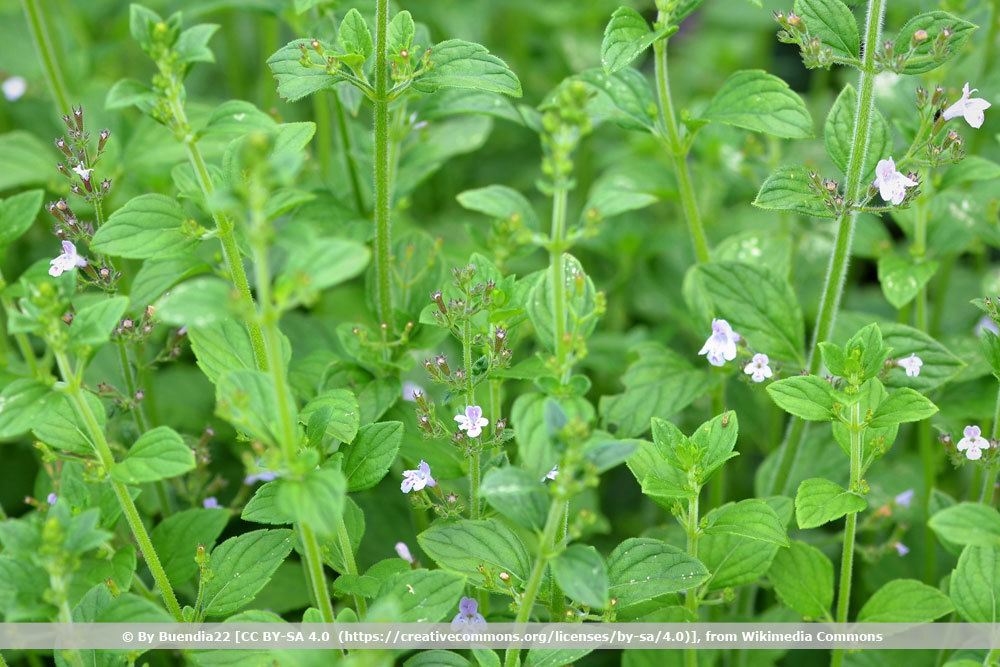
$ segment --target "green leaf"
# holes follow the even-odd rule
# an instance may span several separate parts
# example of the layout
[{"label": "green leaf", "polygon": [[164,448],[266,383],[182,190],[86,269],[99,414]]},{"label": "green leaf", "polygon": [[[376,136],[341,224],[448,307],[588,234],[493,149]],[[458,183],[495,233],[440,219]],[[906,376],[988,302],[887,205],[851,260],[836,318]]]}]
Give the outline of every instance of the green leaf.
[{"label": "green leaf", "polygon": [[600,412],[606,428],[620,438],[636,437],[648,430],[651,417],[667,419],[683,410],[698,398],[708,393],[715,384],[715,380],[707,371],[693,366],[687,359],[657,343],[641,343],[632,350],[639,356],[627,369],[621,379],[626,391],[622,394],[602,396],[600,400]]},{"label": "green leaf", "polygon": [[900,388],[890,392],[887,398],[876,409],[868,425],[872,428],[883,428],[898,424],[919,421],[930,417],[938,411],[937,407],[927,398],[913,389],[907,388]]},{"label": "green leaf", "polygon": [[643,17],[634,9],[622,6],[615,11],[605,29],[601,49],[601,60],[606,73],[612,74],[628,66],[644,51],[656,41],[676,31],[676,26],[654,32]]},{"label": "green leaf", "polygon": [[381,587],[378,598],[372,605],[373,610],[388,601],[394,602],[394,615],[392,621],[406,623],[428,623],[439,622],[454,614],[465,587],[465,579],[455,574],[440,570],[430,571],[423,568],[399,573],[387,580]]},{"label": "green leaf", "polygon": [[211,266],[197,257],[185,256],[174,256],[160,259],[152,258],[143,262],[130,287],[129,292],[130,301],[138,307],[143,307],[154,303],[167,291],[179,284],[197,275],[208,273],[212,270]]},{"label": "green leaf", "polygon": [[944,173],[938,186],[941,189],[953,188],[966,183],[990,180],[1000,179],[1000,164],[977,155],[967,155],[958,163],[948,168]]},{"label": "green leaf", "polygon": [[[267,63],[277,83],[277,92],[283,99],[292,102],[319,91],[332,88],[338,83],[345,80],[342,74],[328,72],[325,57],[311,46],[312,39],[297,39],[284,46],[268,58]],[[301,46],[305,46],[305,53],[310,63],[308,67],[302,65],[303,51]],[[329,45],[321,42],[320,49],[325,52],[335,51]]]},{"label": "green leaf", "polygon": [[270,525],[284,525],[293,523],[293,517],[285,513],[278,505],[278,497],[280,486],[278,479],[261,485],[247,503],[241,514],[241,518],[246,521]]},{"label": "green leaf", "polygon": [[[566,299],[564,312],[565,318],[563,330],[585,338],[589,337],[596,327],[597,319],[594,315],[597,308],[597,291],[591,278],[587,275],[579,261],[571,255],[565,253],[560,256],[563,264],[564,292]],[[538,334],[541,343],[549,350],[553,350],[555,343],[555,292],[551,271],[545,271],[532,288],[526,306],[527,313]],[[589,317],[589,320],[581,326],[577,326],[577,320]],[[582,281],[582,286],[577,285],[578,281]]]},{"label": "green leaf", "polygon": [[475,585],[499,588],[499,575],[504,571],[511,576],[513,585],[523,586],[527,579],[531,561],[527,549],[519,536],[507,526],[495,519],[461,521],[435,524],[418,535],[418,541],[421,547],[440,567],[463,574]]},{"label": "green leaf", "polygon": [[[733,262],[714,262],[694,266],[694,276],[715,316],[726,319],[738,333],[748,341],[754,349],[765,351],[770,357],[804,364],[804,326],[802,313],[794,292],[786,280],[761,267]],[[755,285],[753,290],[746,289],[746,285]]]},{"label": "green leaf", "polygon": [[[708,591],[727,589],[755,583],[768,572],[777,552],[785,549],[776,544],[763,544],[759,541],[729,534],[702,535],[699,543],[698,556],[712,575],[704,584]],[[775,509],[784,525],[785,506],[787,503],[787,516],[791,515],[791,499],[781,496],[764,499]]]},{"label": "green leaf", "polygon": [[[941,11],[932,11],[914,16],[901,29],[895,41],[899,46],[910,45],[915,31],[922,30],[927,32],[928,38],[914,47],[903,69],[903,73],[911,75],[930,71],[945,63],[960,52],[975,30],[977,26],[947,12]],[[945,29],[949,29],[952,33],[942,52],[935,51],[934,46],[940,33]]]},{"label": "green leaf", "polygon": [[551,568],[556,581],[565,594],[573,600],[595,609],[602,609],[607,605],[609,592],[609,580],[603,559],[594,547],[576,544],[570,546],[551,561]]},{"label": "green leaf", "polygon": [[908,258],[902,257],[896,254],[887,254],[879,258],[878,265],[878,277],[880,285],[887,301],[894,307],[898,309],[902,308],[913,300],[935,274],[939,266],[938,261],[928,261],[914,262]]},{"label": "green leaf", "polygon": [[215,107],[203,131],[204,135],[240,136],[256,131],[271,133],[277,130],[278,124],[270,115],[262,111],[251,103],[243,100],[228,100]]},{"label": "green leaf", "polygon": [[129,300],[125,297],[120,296],[107,299],[102,299],[82,308],[76,312],[69,330],[71,348],[75,350],[98,347],[108,341],[113,330],[118,324],[128,305]]},{"label": "green leaf", "polygon": [[608,76],[602,68],[591,68],[577,75],[574,79],[587,85],[594,93],[587,106],[587,111],[595,127],[608,120],[625,129],[654,132],[656,127],[655,114],[656,104],[650,85],[642,74],[631,68],[626,68]]},{"label": "green leaf", "polygon": [[549,498],[539,478],[522,469],[510,465],[499,468],[492,468],[484,476],[480,489],[481,496],[493,509],[519,526],[534,530],[541,530],[544,526],[549,502]]},{"label": "green leaf", "polygon": [[[854,125],[857,112],[857,93],[849,83],[838,96],[826,120],[824,131],[824,141],[828,155],[842,173],[846,173],[854,135]],[[865,158],[862,180],[867,183],[872,180],[877,162],[891,153],[891,136],[889,126],[883,115],[875,108],[872,115],[869,143]]]},{"label": "green leaf", "polygon": [[343,470],[348,482],[348,490],[353,492],[371,488],[384,478],[393,462],[401,444],[403,435],[403,424],[397,420],[366,425],[359,430],[356,440],[346,448]]},{"label": "green leaf", "polygon": [[707,524],[704,530],[705,534],[731,534],[782,546],[787,546],[789,542],[783,525],[774,509],[765,500],[755,499],[748,499],[739,502],[726,504],[708,513],[705,518]]},{"label": "green leaf", "polygon": [[835,483],[823,478],[811,478],[803,481],[798,488],[795,500],[796,517],[799,528],[804,529],[814,528],[828,523],[848,514],[863,511],[867,506],[867,502],[863,496],[847,490]]},{"label": "green leaf", "polygon": [[250,336],[244,324],[234,319],[225,318],[199,326],[189,326],[188,335],[198,366],[211,382],[217,383],[220,376],[231,370],[255,370],[256,366]]},{"label": "green leaf", "polygon": [[29,132],[20,129],[11,132],[0,134],[0,191],[7,191],[29,185],[48,185],[52,172],[52,143],[43,142]]},{"label": "green leaf", "polygon": [[363,60],[367,60],[374,51],[373,39],[367,23],[357,9],[352,8],[345,16],[339,27],[338,34],[338,41],[344,52],[348,54],[356,54],[361,56]]},{"label": "green leaf", "polygon": [[996,623],[1000,618],[1000,549],[996,546],[980,546],[970,545],[965,548],[959,558],[958,563],[949,580],[949,593],[956,610],[968,623]]},{"label": "green leaf", "polygon": [[500,185],[492,185],[481,188],[464,191],[457,196],[457,200],[464,208],[482,213],[496,219],[523,224],[529,229],[538,229],[540,225],[536,214],[531,204],[522,194],[511,188]]},{"label": "green leaf", "polygon": [[193,232],[183,208],[173,198],[158,194],[146,194],[133,198],[113,213],[94,235],[91,244],[93,250],[115,256],[134,259],[142,259],[182,253],[193,245]]},{"label": "green leaf", "polygon": [[433,92],[442,88],[460,88],[487,91],[517,97],[522,95],[521,84],[516,76],[501,59],[493,55],[482,45],[457,39],[452,39],[434,45],[431,49],[429,71],[418,77],[413,82],[414,89],[424,92]]},{"label": "green leaf", "polygon": [[183,63],[204,62],[210,63],[215,62],[215,57],[208,45],[211,38],[220,26],[213,24],[198,24],[182,31],[174,45],[179,61]]},{"label": "green leaf", "polygon": [[[94,444],[91,440],[83,420],[78,416],[72,403],[67,396],[51,393],[38,402],[39,412],[32,415],[30,420],[24,423],[26,427],[31,429],[36,438],[50,446],[65,451],[89,455],[94,452]],[[84,396],[102,431],[105,429],[106,415],[104,406],[99,398],[88,391]],[[6,429],[3,411],[0,411],[0,437],[5,437]],[[19,380],[12,384],[31,381]]]},{"label": "green leaf", "polygon": [[6,248],[24,234],[30,227],[34,221],[41,206],[44,194],[44,190],[30,190],[9,197],[0,201],[0,249]]},{"label": "green leaf", "polygon": [[610,598],[618,600],[616,608],[620,610],[671,593],[695,588],[708,579],[709,573],[703,564],[680,549],[653,538],[629,538],[617,546],[608,557],[607,566]]},{"label": "green leaf", "polygon": [[954,606],[949,598],[938,589],[912,579],[896,579],[883,586],[870,597],[858,614],[857,623],[929,623],[954,611]]},{"label": "green leaf", "polygon": [[843,58],[860,57],[860,36],[857,22],[850,8],[840,0],[795,0],[793,11],[802,18],[811,36],[819,38],[823,45],[830,48],[835,56]]},{"label": "green leaf", "polygon": [[225,527],[229,519],[229,512],[221,509],[189,509],[172,514],[156,525],[151,534],[152,542],[170,582],[175,587],[183,586],[197,573],[198,567],[195,558],[198,546],[202,545],[207,549],[211,549]]},{"label": "green leaf", "polygon": [[812,189],[810,174],[803,166],[786,166],[780,168],[768,177],[762,185],[752,205],[765,210],[790,211],[817,218],[834,218],[835,214],[827,207],[822,197]]},{"label": "green leaf", "polygon": [[124,78],[115,82],[108,91],[105,97],[104,105],[106,110],[115,110],[127,108],[134,106],[146,113],[151,111],[157,100],[157,95],[151,87],[145,83],[132,79]]},{"label": "green leaf", "polygon": [[252,531],[227,540],[212,551],[209,566],[213,576],[204,587],[203,598],[203,608],[207,617],[227,616],[249,604],[265,585],[290,552],[292,548],[292,531],[283,529]]},{"label": "green leaf", "polygon": [[761,70],[742,70],[731,75],[709,103],[700,118],[705,121],[722,123],[783,138],[808,138],[813,136],[813,123],[806,106],[798,95],[791,90],[783,80]]},{"label": "green leaf", "polygon": [[932,515],[928,522],[929,526],[942,540],[962,546],[991,546],[1000,547],[1000,514],[993,508],[979,503],[963,502],[944,509]]},{"label": "green leaf", "polygon": [[250,370],[228,371],[218,379],[216,390],[216,410],[217,414],[248,434],[273,445],[278,445],[277,426],[280,422],[277,412],[277,399],[272,379],[267,373]]},{"label": "green leaf", "polygon": [[176,477],[195,468],[195,459],[193,450],[186,444],[177,432],[167,426],[160,426],[148,431],[139,437],[124,459],[112,468],[111,476],[118,481],[130,484],[138,484]]},{"label": "green leaf", "polygon": [[702,424],[692,435],[690,440],[698,449],[700,456],[699,466],[700,470],[699,482],[704,483],[716,469],[739,454],[733,452],[736,444],[739,429],[737,417],[735,411],[728,411]]},{"label": "green leaf", "polygon": [[799,541],[792,541],[789,548],[779,550],[775,557],[768,575],[778,599],[786,606],[796,611],[804,618],[810,620],[831,620],[830,611],[833,599],[833,566],[829,559],[817,548]]},{"label": "green leaf", "polygon": [[784,410],[797,417],[811,421],[830,421],[833,417],[834,397],[832,388],[829,383],[815,376],[810,375],[792,377],[773,382],[767,386],[768,393],[777,405]]},{"label": "green leaf", "polygon": [[277,279],[276,290],[289,290],[293,295],[283,304],[285,308],[290,308],[300,303],[314,301],[321,291],[342,283],[361,274],[369,262],[371,253],[367,247],[360,243],[344,239],[332,238],[310,239],[305,248],[296,249],[290,256],[288,262]]},{"label": "green leaf", "polygon": [[516,399],[511,410],[511,423],[514,427],[520,466],[540,480],[559,460],[559,454],[546,421],[546,406],[555,406],[568,417],[577,417],[586,422],[593,418],[593,409],[583,397],[568,397],[557,399],[537,393],[524,393]]},{"label": "green leaf", "polygon": [[306,404],[300,412],[300,422],[304,425],[308,425],[315,414],[322,412],[326,414],[326,435],[343,443],[348,443],[353,441],[359,430],[360,416],[360,409],[358,400],[350,390],[344,389],[333,389],[321,393]]},{"label": "green leaf", "polygon": [[277,480],[276,508],[283,514],[291,518],[297,523],[305,524],[322,537],[335,534],[344,511],[347,482],[342,472],[330,467],[310,471],[301,479],[284,479]]},{"label": "green leaf", "polygon": [[[366,528],[364,513],[354,500],[347,496],[343,516],[345,526],[353,554],[356,553],[362,541]],[[349,568],[345,558],[343,546],[338,536],[329,536],[321,544],[321,549],[323,553],[324,562],[333,569],[341,574],[347,573]]]},{"label": "green leaf", "polygon": [[388,36],[388,47],[390,55],[397,56],[404,50],[409,51],[412,47],[415,34],[415,25],[412,16],[409,11],[404,10],[394,15],[389,25]]}]

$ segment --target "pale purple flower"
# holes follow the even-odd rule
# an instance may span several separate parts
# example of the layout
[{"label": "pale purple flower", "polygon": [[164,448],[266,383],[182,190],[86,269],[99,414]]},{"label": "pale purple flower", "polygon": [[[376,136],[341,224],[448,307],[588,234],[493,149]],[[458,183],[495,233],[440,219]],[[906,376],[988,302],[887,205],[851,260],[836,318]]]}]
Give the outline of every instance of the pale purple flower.
[{"label": "pale purple flower", "polygon": [[27,90],[27,82],[22,76],[12,76],[3,80],[2,87],[3,94],[7,101],[14,102],[21,98]]},{"label": "pale purple flower", "polygon": [[764,382],[764,380],[772,377],[773,373],[769,366],[769,358],[766,354],[758,353],[753,356],[751,361],[744,367],[744,373],[751,376],[752,381],[756,383]]},{"label": "pale purple flower", "polygon": [[482,410],[480,406],[473,405],[465,408],[464,414],[455,415],[454,420],[459,424],[459,429],[465,431],[470,438],[480,437],[483,427],[489,424],[488,420],[482,416]]},{"label": "pale purple flower", "polygon": [[895,496],[894,500],[896,504],[902,507],[907,508],[910,506],[914,496],[914,489],[908,489]]},{"label": "pale purple flower", "polygon": [[204,499],[202,504],[205,509],[219,509],[220,505],[216,497],[211,496]]},{"label": "pale purple flower", "polygon": [[990,442],[981,436],[981,430],[979,426],[971,425],[965,427],[963,433],[964,437],[958,442],[957,447],[958,451],[965,451],[968,460],[979,460],[982,456],[982,450],[990,448]]},{"label": "pale purple flower", "polygon": [[909,377],[915,377],[919,376],[923,362],[921,358],[915,354],[912,354],[908,357],[897,360],[897,365],[905,370],[906,375]]},{"label": "pale purple flower", "polygon": [[723,319],[712,319],[712,333],[706,341],[698,354],[705,355],[710,364],[714,366],[723,366],[725,362],[734,360],[737,354],[736,343],[740,340],[740,336],[735,332],[727,321]]},{"label": "pale purple flower", "polygon": [[430,467],[425,461],[421,460],[418,465],[417,469],[403,471],[403,480],[401,484],[401,491],[408,494],[411,490],[419,491],[427,487],[433,487],[437,484],[431,475],[431,471]]},{"label": "pale purple flower", "polygon": [[399,558],[403,559],[412,565],[415,561],[407,545],[403,542],[397,542],[395,545],[395,550]]},{"label": "pale purple flower", "polygon": [[462,597],[459,604],[459,612],[453,619],[451,624],[453,629],[456,629],[469,626],[486,626],[486,619],[478,612],[478,603],[474,598],[466,597]]},{"label": "pale purple flower", "polygon": [[897,542],[893,545],[897,552],[900,557],[906,556],[910,551],[910,550],[906,545],[901,542]]},{"label": "pale purple flower", "polygon": [[50,261],[49,275],[56,277],[61,276],[64,272],[77,268],[81,268],[87,266],[87,260],[82,257],[78,254],[76,246],[70,241],[64,239],[61,243],[62,253]]},{"label": "pale purple flower", "polygon": [[58,495],[54,492],[50,492],[47,497],[47,503],[51,506],[56,504],[58,500]]},{"label": "pale purple flower", "polygon": [[251,486],[259,482],[269,482],[273,481],[279,477],[279,473],[267,469],[262,466],[260,460],[256,461],[257,472],[247,475],[244,479],[244,485]]},{"label": "pale purple flower", "polygon": [[906,188],[916,186],[917,182],[909,178],[897,170],[893,158],[889,157],[878,162],[876,168],[876,176],[873,184],[878,188],[882,199],[895,205],[901,204],[906,197]]},{"label": "pale purple flower", "polygon": [[545,474],[541,480],[543,483],[548,480],[554,480],[558,477],[559,471],[559,466],[555,465],[552,469]]},{"label": "pale purple flower", "polygon": [[968,81],[963,85],[963,93],[961,98],[943,111],[943,117],[946,121],[960,116],[964,118],[971,127],[978,129],[983,125],[985,118],[985,110],[991,107],[991,103],[984,99],[980,98],[972,98],[971,94],[977,92],[977,89],[970,89]]},{"label": "pale purple flower", "polygon": [[82,180],[86,181],[90,180],[91,174],[93,171],[93,169],[87,168],[81,161],[77,166],[73,167],[73,170]]},{"label": "pale purple flower", "polygon": [[982,336],[984,331],[989,331],[995,335],[1000,335],[1000,328],[989,316],[983,315],[977,323],[975,329],[975,334],[978,336]]},{"label": "pale purple flower", "polygon": [[425,393],[423,387],[413,382],[408,381],[403,384],[402,391],[402,400],[409,402],[415,402],[417,397]]}]

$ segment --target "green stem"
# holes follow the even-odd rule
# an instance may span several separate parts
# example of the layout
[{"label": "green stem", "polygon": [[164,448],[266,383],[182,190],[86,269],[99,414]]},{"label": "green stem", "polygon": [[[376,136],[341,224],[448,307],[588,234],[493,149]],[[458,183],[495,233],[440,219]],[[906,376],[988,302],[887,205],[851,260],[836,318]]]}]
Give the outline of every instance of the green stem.
[{"label": "green stem", "polygon": [[334,611],[328,589],[321,553],[317,539],[311,528],[301,522],[297,527],[303,546],[303,552],[304,562],[314,599],[324,623],[333,623],[335,619]]},{"label": "green stem", "polygon": [[[337,538],[339,543],[347,573],[355,576],[359,574],[349,534],[342,515],[338,521],[337,530]],[[363,619],[366,614],[367,610],[365,599],[362,596],[356,595],[354,597],[355,606],[359,616]]]},{"label": "green stem", "polygon": [[567,328],[565,284],[565,264],[563,254],[565,242],[565,234],[568,191],[565,186],[557,186],[553,195],[550,248],[550,261],[551,281],[553,294],[554,338],[553,342],[560,381],[564,382],[569,371],[566,363],[569,351],[566,344]]},{"label": "green stem", "polygon": [[391,261],[391,202],[389,117],[387,43],[388,19],[388,0],[376,0],[376,49],[374,113],[374,206],[375,248],[376,312],[379,322],[392,326]]},{"label": "green stem", "polygon": [[[721,507],[725,502],[726,481],[725,466],[721,466],[715,473],[709,488],[710,497],[709,501],[712,508]],[[712,396],[713,415],[719,415],[723,414],[725,410],[726,395],[726,381],[723,380]]]},{"label": "green stem", "polygon": [[21,0],[26,15],[29,29],[32,35],[49,89],[58,107],[60,114],[66,115],[71,113],[71,106],[68,93],[61,69],[59,61],[41,0]]},{"label": "green stem", "polygon": [[[555,545],[557,533],[564,520],[565,507],[567,501],[554,499],[550,504],[546,521],[539,544],[539,552],[528,578],[525,587],[514,622],[520,624],[528,622],[541,585],[544,572]],[[504,667],[516,667],[519,663],[519,649],[511,648],[506,651],[504,663]]]},{"label": "green stem", "polygon": [[[476,405],[474,381],[473,382],[472,337],[471,322],[467,314],[463,327],[462,341],[463,351],[463,366],[465,374],[465,406],[471,406]],[[481,455],[477,443],[472,445],[475,449],[469,459],[470,489],[470,505],[469,510],[471,519],[478,519],[480,515],[480,507]]]},{"label": "green stem", "polygon": [[[836,623],[846,623],[849,612],[857,520],[857,512],[850,512],[846,518],[836,615]],[[863,435],[862,431],[860,402],[855,402],[850,409],[850,491],[859,492],[861,487]],[[835,649],[832,654],[831,667],[840,667],[844,662],[844,649]]]},{"label": "green stem", "polygon": [[366,211],[363,194],[361,188],[360,171],[355,154],[347,118],[347,113],[336,91],[333,90],[334,110],[345,169],[348,173],[351,190],[357,212],[363,215]]},{"label": "green stem", "polygon": [[[983,482],[979,496],[979,502],[988,505],[992,505],[994,496],[998,473],[998,465],[994,463],[987,468],[983,477]],[[1000,392],[999,390],[995,406],[991,437],[991,441],[996,441],[1000,433]]]},{"label": "green stem", "polygon": [[[680,133],[673,104],[669,83],[667,40],[662,39],[654,43],[655,70],[659,117],[662,130],[666,132],[666,138],[673,163],[682,207],[687,223],[697,262],[704,263],[710,260],[709,248],[698,206],[689,166],[687,162],[688,150]],[[662,21],[666,18],[661,14],[658,20]]]},{"label": "green stem", "polygon": [[[699,521],[699,500],[700,490],[689,496],[686,526],[687,540],[687,552],[693,558],[697,559],[698,555]],[[691,616],[697,621],[698,616],[699,598],[697,587],[686,590],[685,601],[686,607]],[[698,667],[697,650],[690,648],[685,651],[685,667]]]},{"label": "green stem", "polygon": [[[864,167],[868,151],[875,100],[874,90],[876,45],[880,44],[882,21],[888,0],[869,0],[866,21],[864,54],[860,73],[858,102],[856,110],[855,125],[846,173],[845,197],[848,202],[856,202],[863,189]],[[847,211],[838,218],[834,248],[826,276],[808,362],[808,373],[818,373],[822,362],[818,349],[819,343],[829,340],[832,333],[843,290],[849,264],[851,246],[857,216],[856,212]],[[794,417],[786,433],[777,472],[771,486],[770,494],[783,494],[806,429],[805,423]]]},{"label": "green stem", "polygon": [[[175,594],[126,485],[120,482],[109,479],[127,522],[155,581],[168,611],[178,623],[184,620]],[[110,474],[115,464],[114,456],[101,427],[83,393],[79,376],[72,371],[69,360],[64,352],[56,351],[55,355],[58,367],[63,380],[66,384],[66,392],[77,415],[85,426],[92,442],[96,453],[107,474]]]}]

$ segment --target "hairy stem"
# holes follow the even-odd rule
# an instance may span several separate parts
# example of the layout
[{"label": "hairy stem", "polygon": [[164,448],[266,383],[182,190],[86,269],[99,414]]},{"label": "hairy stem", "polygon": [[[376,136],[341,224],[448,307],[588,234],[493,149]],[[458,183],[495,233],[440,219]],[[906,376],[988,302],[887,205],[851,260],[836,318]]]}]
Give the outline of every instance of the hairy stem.
[{"label": "hairy stem", "polygon": [[57,105],[60,114],[65,115],[71,113],[71,106],[68,93],[61,69],[59,60],[45,13],[42,0],[21,0],[26,15],[28,26],[35,44],[48,87]]},{"label": "hairy stem", "polygon": [[[710,261],[709,248],[698,206],[687,159],[688,151],[681,136],[677,122],[669,85],[667,39],[661,39],[654,44],[656,88],[660,123],[666,135],[667,146],[671,154],[681,202],[697,261],[702,263]],[[659,20],[666,19],[661,12]]]},{"label": "hairy stem", "polygon": [[550,248],[550,277],[553,293],[554,336],[553,343],[560,380],[564,382],[570,370],[567,366],[568,349],[566,344],[567,330],[565,264],[563,254],[565,242],[566,215],[568,192],[565,186],[557,185],[553,195]]},{"label": "hairy stem", "polygon": [[[846,517],[836,614],[836,623],[846,623],[849,611],[857,521],[857,512],[850,512]],[[850,490],[857,493],[860,489],[863,439],[860,402],[855,402],[850,409]],[[832,654],[831,667],[840,667],[844,662],[844,649],[835,649]]]},{"label": "hairy stem", "polygon": [[[845,201],[856,202],[863,190],[864,169],[871,133],[872,120],[875,108],[874,82],[876,74],[875,65],[876,46],[880,43],[883,18],[888,0],[869,0],[866,19],[864,50],[859,81],[859,90],[853,135],[846,173],[845,188]],[[824,284],[816,326],[814,330],[807,371],[815,375],[822,365],[817,345],[830,339],[841,299],[850,259],[850,251],[857,216],[857,212],[847,211],[838,218],[835,242]],[[782,448],[777,472],[770,488],[769,494],[783,494],[800,446],[806,431],[806,424],[798,418],[792,418]]]},{"label": "hairy stem", "polygon": [[[687,553],[694,558],[698,558],[699,518],[699,491],[689,497],[686,526],[687,544]],[[690,614],[697,620],[699,603],[699,597],[697,587],[688,589],[685,593],[685,604]],[[685,667],[698,667],[697,650],[690,648],[685,651]]]},{"label": "hairy stem", "polygon": [[[338,519],[337,532],[337,538],[339,543],[347,573],[355,576],[359,574],[349,534],[343,516]],[[355,606],[359,616],[363,618],[367,614],[367,609],[365,600],[362,596],[356,595],[354,597]]]},{"label": "hairy stem", "polygon": [[[127,522],[159,590],[168,611],[178,623],[183,620],[182,612],[173,589],[171,585],[126,485],[120,482],[109,479]],[[84,395],[79,374],[73,372],[68,358],[65,353],[56,351],[55,355],[58,367],[63,380],[66,384],[65,390],[78,417],[85,426],[95,452],[106,471],[109,475],[115,464],[114,456],[100,425]]]},{"label": "hairy stem", "polygon": [[[998,465],[995,463],[989,465],[983,476],[983,482],[979,497],[979,502],[988,505],[992,505],[994,496],[998,473]],[[996,441],[1000,434],[1000,392],[999,390],[995,406],[991,437],[991,441]]]},{"label": "hairy stem", "polygon": [[314,599],[324,623],[333,623],[335,619],[334,611],[328,589],[326,577],[323,568],[323,562],[318,541],[313,531],[308,525],[301,523],[296,525],[303,545],[304,562]]},{"label": "hairy stem", "polygon": [[388,0],[376,0],[376,47],[374,114],[374,197],[376,312],[379,322],[389,324],[392,328],[391,259],[391,201],[389,115],[387,45],[388,17]]}]

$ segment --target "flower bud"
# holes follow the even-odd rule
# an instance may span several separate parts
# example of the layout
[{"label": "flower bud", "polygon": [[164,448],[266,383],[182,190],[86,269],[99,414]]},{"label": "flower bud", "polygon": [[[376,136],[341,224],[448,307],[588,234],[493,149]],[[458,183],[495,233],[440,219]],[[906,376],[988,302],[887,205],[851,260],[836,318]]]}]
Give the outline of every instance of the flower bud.
[{"label": "flower bud", "polygon": [[927,40],[929,36],[926,30],[920,29],[913,33],[911,40],[911,45],[915,46]]}]

